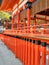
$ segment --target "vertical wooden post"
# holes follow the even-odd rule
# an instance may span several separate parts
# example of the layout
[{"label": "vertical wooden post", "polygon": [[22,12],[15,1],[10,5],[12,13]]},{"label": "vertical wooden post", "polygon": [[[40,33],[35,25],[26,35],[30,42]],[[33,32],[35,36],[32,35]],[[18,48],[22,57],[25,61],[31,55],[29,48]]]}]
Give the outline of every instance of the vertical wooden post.
[{"label": "vertical wooden post", "polygon": [[30,30],[30,24],[31,16],[31,12],[32,2],[27,2],[27,15],[28,27],[28,31],[27,31],[29,34]]},{"label": "vertical wooden post", "polygon": [[36,15],[34,15],[34,26],[35,24],[34,29],[36,29]]},{"label": "vertical wooden post", "polygon": [[31,11],[29,7],[27,10],[27,14],[28,26],[30,26],[30,18],[31,20],[30,15]]},{"label": "vertical wooden post", "polygon": [[14,27],[14,16],[12,19],[12,30]]},{"label": "vertical wooden post", "polygon": [[36,17],[35,15],[34,24],[35,26],[36,24]]},{"label": "vertical wooden post", "polygon": [[23,23],[24,21],[24,33],[26,33],[26,19],[24,19]]},{"label": "vertical wooden post", "polygon": [[20,13],[18,13],[18,22],[17,26],[18,24],[18,28],[19,30],[20,22]]}]

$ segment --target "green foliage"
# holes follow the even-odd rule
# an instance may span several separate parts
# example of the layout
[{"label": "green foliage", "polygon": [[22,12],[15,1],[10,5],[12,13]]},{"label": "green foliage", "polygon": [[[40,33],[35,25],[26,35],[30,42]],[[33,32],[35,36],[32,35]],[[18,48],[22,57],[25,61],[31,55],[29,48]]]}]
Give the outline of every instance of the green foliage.
[{"label": "green foliage", "polygon": [[9,20],[9,18],[11,15],[3,11],[0,11],[0,18],[4,20]]}]

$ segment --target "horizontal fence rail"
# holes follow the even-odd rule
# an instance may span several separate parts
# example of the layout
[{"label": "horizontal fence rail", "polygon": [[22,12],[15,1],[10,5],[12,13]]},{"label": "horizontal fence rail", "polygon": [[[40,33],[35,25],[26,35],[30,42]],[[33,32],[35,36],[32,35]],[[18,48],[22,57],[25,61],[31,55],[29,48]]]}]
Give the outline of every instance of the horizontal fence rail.
[{"label": "horizontal fence rail", "polygon": [[47,34],[48,36],[49,32],[49,24],[41,24],[39,25],[28,26],[22,27],[20,26],[19,28],[15,28],[12,30],[13,29],[5,30],[4,33],[7,34],[12,34],[17,33],[21,33],[25,34],[26,33],[39,34],[45,34],[43,35]]}]

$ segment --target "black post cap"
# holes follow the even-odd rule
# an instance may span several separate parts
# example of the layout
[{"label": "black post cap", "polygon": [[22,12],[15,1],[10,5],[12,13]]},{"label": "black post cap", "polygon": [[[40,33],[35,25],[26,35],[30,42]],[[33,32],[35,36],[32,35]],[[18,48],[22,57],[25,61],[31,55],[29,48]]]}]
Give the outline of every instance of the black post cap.
[{"label": "black post cap", "polygon": [[40,45],[41,43],[41,41],[37,40],[35,40],[35,44]]},{"label": "black post cap", "polygon": [[26,42],[26,38],[24,38],[25,40]]},{"label": "black post cap", "polygon": [[27,40],[28,41],[29,41],[28,37]]},{"label": "black post cap", "polygon": [[46,46],[46,42],[41,42],[41,45],[45,47]]},{"label": "black post cap", "polygon": [[27,8],[31,9],[32,5],[32,2],[27,2],[26,4],[26,8]]},{"label": "black post cap", "polygon": [[32,40],[32,43],[35,43],[35,40]]},{"label": "black post cap", "polygon": [[30,39],[30,42],[32,42],[32,39]]}]

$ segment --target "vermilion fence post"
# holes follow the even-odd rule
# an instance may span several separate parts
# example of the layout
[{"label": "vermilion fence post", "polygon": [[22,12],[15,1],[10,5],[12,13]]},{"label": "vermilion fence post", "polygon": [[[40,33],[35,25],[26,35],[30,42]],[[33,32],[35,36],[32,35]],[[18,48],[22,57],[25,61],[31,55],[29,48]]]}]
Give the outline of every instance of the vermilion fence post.
[{"label": "vermilion fence post", "polygon": [[27,62],[28,60],[27,65],[31,65],[31,41],[33,40],[29,39],[28,38],[27,45],[28,50],[27,48],[28,51],[27,60]]},{"label": "vermilion fence post", "polygon": [[23,38],[21,36],[21,62],[23,59]]},{"label": "vermilion fence post", "polygon": [[18,59],[18,38],[16,38],[16,56]]},{"label": "vermilion fence post", "polygon": [[46,42],[42,42],[42,65],[46,65]]},{"label": "vermilion fence post", "polygon": [[15,47],[14,51],[15,50],[14,52],[16,57],[16,43],[17,45],[16,40],[16,36],[14,42],[15,40],[15,44],[13,43]]},{"label": "vermilion fence post", "polygon": [[22,38],[22,61],[24,64],[24,60],[25,54],[24,50],[25,38]]},{"label": "vermilion fence post", "polygon": [[46,44],[46,64],[48,64],[49,65],[49,44]]},{"label": "vermilion fence post", "polygon": [[22,61],[24,65],[24,39],[23,37],[22,48]]},{"label": "vermilion fence post", "polygon": [[16,54],[16,36],[12,37],[10,37],[10,42],[11,40],[10,44],[10,47],[13,53]]},{"label": "vermilion fence post", "polygon": [[28,52],[27,43],[28,39],[26,38],[24,49],[25,55],[25,59],[24,64],[27,65],[28,63],[27,64],[28,60],[28,56],[27,58]]},{"label": "vermilion fence post", "polygon": [[35,65],[40,65],[40,46],[41,42],[39,40],[35,40]]},{"label": "vermilion fence post", "polygon": [[25,49],[26,45],[26,38],[24,38],[23,41],[23,64],[25,64],[25,58],[26,52],[25,54],[26,51],[26,47]]},{"label": "vermilion fence post", "polygon": [[23,41],[21,37],[20,36],[20,40],[19,43],[20,41],[19,45],[20,43],[19,47],[20,46],[19,48],[20,52],[19,50],[20,54],[20,59],[22,62],[22,43]]},{"label": "vermilion fence post", "polygon": [[20,59],[21,48],[20,47],[21,42],[19,36],[18,39],[18,58]]},{"label": "vermilion fence post", "polygon": [[16,52],[16,56],[18,59],[18,47],[19,41],[18,43],[19,40],[17,36],[16,41],[17,45],[16,46],[16,50],[17,48]]},{"label": "vermilion fence post", "polygon": [[31,45],[31,60],[30,58],[31,62],[31,65],[35,65],[35,40],[32,40]]},{"label": "vermilion fence post", "polygon": [[16,38],[16,53],[15,51],[16,54],[15,54],[17,58],[17,37]]}]

